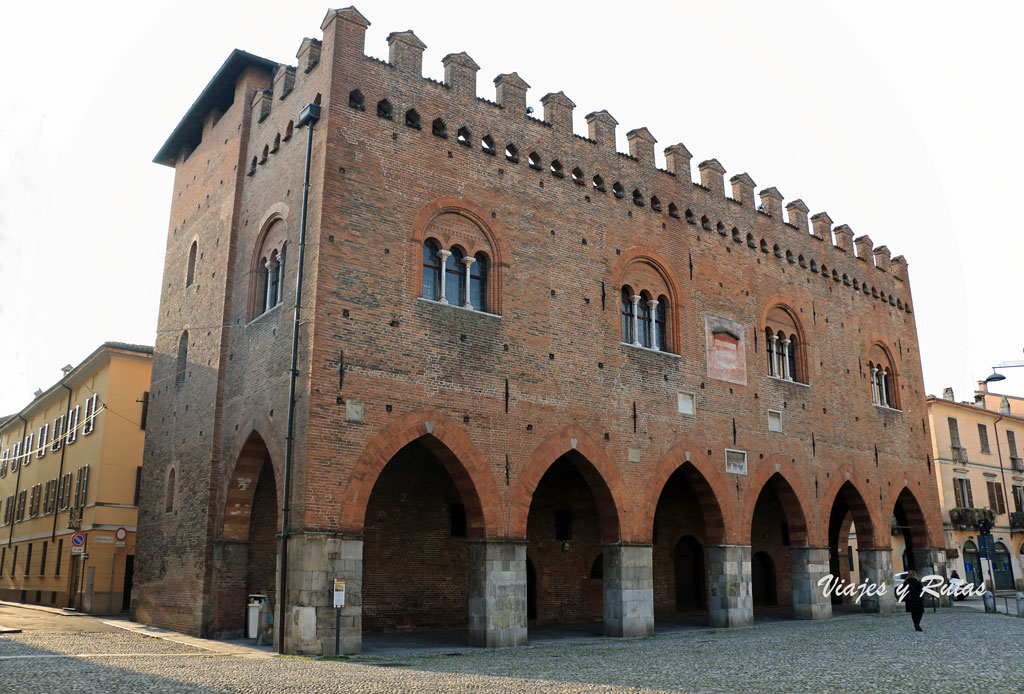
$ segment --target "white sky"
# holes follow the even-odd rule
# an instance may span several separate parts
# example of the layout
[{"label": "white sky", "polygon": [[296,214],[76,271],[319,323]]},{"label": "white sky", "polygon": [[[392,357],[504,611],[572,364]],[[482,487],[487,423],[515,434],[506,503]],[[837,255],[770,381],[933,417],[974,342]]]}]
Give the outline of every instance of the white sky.
[{"label": "white sky", "polygon": [[[424,74],[441,80],[443,55],[465,50],[480,64],[479,95],[494,99],[492,78],[516,70],[532,85],[528,98],[540,116],[542,95],[562,89],[577,103],[575,129],[586,134],[585,113],[604,108],[618,118],[619,151],[627,151],[625,132],[646,125],[664,147],[681,140],[694,154],[693,165],[715,156],[731,174],[748,171],[760,188],[776,185],[788,200],[798,199],[908,258],[927,392],[939,395],[950,384],[963,400],[996,362],[1024,359],[1024,305],[1018,273],[1024,271],[1024,243],[1018,209],[1024,158],[1020,73],[1024,60],[1020,31],[1024,5],[992,5],[880,2],[514,2],[408,2],[363,0],[356,6],[371,21],[365,50],[386,59],[388,32],[412,28],[427,45]],[[20,3],[6,8],[0,31],[0,59],[6,65],[0,127],[0,414],[14,413],[59,379],[61,365],[77,363],[106,339],[153,344],[174,171],[150,161],[233,47],[292,65],[303,36],[319,37],[326,0],[277,2],[148,2]],[[1024,395],[1023,367],[993,389]]]}]

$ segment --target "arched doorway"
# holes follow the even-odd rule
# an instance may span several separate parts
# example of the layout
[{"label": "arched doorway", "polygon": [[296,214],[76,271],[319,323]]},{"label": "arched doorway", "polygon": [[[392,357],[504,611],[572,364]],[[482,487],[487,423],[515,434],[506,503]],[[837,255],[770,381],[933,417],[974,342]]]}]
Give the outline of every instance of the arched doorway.
[{"label": "arched doorway", "polygon": [[915,570],[922,576],[935,573],[937,569],[932,556],[927,529],[923,512],[913,493],[905,486],[898,496],[892,512],[892,543],[894,554],[903,553],[903,570]]},{"label": "arched doorway", "polygon": [[773,559],[766,551],[758,551],[752,555],[752,595],[754,607],[772,607],[779,605],[779,599],[775,566]]},{"label": "arched doorway", "polygon": [[1001,542],[995,542],[995,556],[993,562],[993,572],[996,590],[1013,590],[1015,586],[1008,547]]},{"label": "arched doorway", "polygon": [[967,540],[964,544],[963,549],[963,558],[965,573],[964,580],[975,586],[981,586],[983,582],[982,572],[979,552],[975,543],[971,540]]},{"label": "arched doorway", "polygon": [[244,635],[247,599],[249,595],[261,595],[270,600],[272,609],[276,609],[278,600],[277,565],[279,547],[280,519],[277,485],[273,461],[262,437],[254,430],[241,448],[228,485],[222,519],[221,537],[214,550],[214,633],[221,636]]},{"label": "arched doorway", "polygon": [[697,619],[702,623],[707,623],[708,576],[707,571],[707,544],[722,544],[724,522],[715,494],[704,476],[692,463],[686,462],[673,471],[662,488],[654,512],[652,535],[652,570],[655,619],[671,621],[678,618]]},{"label": "arched doorway", "polygon": [[706,590],[705,583],[706,575],[704,550],[700,543],[692,535],[687,535],[680,538],[673,552],[673,557],[675,592],[675,606],[677,611],[686,612],[706,609]]},{"label": "arched doorway", "polygon": [[364,634],[377,632],[460,631],[468,628],[469,596],[469,536],[481,533],[480,505],[467,475],[460,476],[467,493],[461,493],[448,469],[459,469],[454,455],[438,440],[428,436],[413,441],[396,452],[378,475],[367,502],[363,530],[362,627]]},{"label": "arched doorway", "polygon": [[[751,518],[752,595],[754,608],[778,607],[792,609],[794,605],[794,558],[791,550],[795,547],[806,546],[806,522],[795,494],[788,482],[779,473],[775,473],[765,484],[758,495]],[[797,567],[803,572],[807,571],[806,560],[803,566]]]},{"label": "arched doorway", "polygon": [[602,549],[602,536],[618,537],[617,519],[614,513],[601,513],[600,507],[615,509],[612,497],[600,475],[590,462],[578,452],[572,451],[561,456],[550,465],[539,481],[533,493],[527,518],[527,555],[535,558],[544,571],[536,580],[536,608],[534,625],[557,624],[577,624],[602,621],[601,605],[593,595],[593,586],[596,579],[591,578],[595,557],[600,560]]},{"label": "arched doorway", "polygon": [[[863,564],[864,553],[873,552],[878,556],[884,555],[881,551],[875,552],[875,539],[869,510],[858,490],[851,482],[847,481],[841,485],[834,498],[830,512],[828,536],[830,573],[848,582],[860,583],[866,579],[877,580],[879,572],[884,573],[886,580],[891,580],[891,567],[882,567],[881,571]],[[833,610],[845,604],[850,610],[866,608],[866,604],[856,605],[854,596],[840,596],[833,593],[831,599]],[[870,575],[875,569],[875,575]]]}]

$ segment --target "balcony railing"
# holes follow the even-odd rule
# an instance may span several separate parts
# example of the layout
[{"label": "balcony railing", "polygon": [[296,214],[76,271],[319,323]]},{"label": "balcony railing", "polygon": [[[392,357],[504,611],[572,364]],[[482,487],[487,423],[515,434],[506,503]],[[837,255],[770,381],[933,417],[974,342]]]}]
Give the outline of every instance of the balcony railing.
[{"label": "balcony railing", "polygon": [[1013,469],[1017,472],[1024,472],[1024,460],[1019,457],[1012,457],[1010,458]]},{"label": "balcony railing", "polygon": [[961,446],[951,446],[951,458],[953,462],[967,464],[968,460],[967,449]]},{"label": "balcony railing", "polygon": [[950,509],[949,514],[951,523],[955,528],[962,529],[972,529],[976,528],[979,520],[986,518],[993,522],[995,521],[995,513],[992,509],[986,508],[979,508],[959,507]]}]

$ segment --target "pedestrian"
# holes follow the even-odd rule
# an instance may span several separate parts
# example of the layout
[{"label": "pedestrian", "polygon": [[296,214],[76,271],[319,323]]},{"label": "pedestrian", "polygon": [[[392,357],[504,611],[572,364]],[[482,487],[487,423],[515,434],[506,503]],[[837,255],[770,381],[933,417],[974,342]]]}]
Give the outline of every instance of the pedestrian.
[{"label": "pedestrian", "polygon": [[904,602],[906,607],[906,611],[911,613],[912,618],[914,625],[916,631],[923,631],[920,625],[924,610],[924,606],[922,594],[923,590],[923,586],[915,570],[910,570],[905,581],[906,591]]}]

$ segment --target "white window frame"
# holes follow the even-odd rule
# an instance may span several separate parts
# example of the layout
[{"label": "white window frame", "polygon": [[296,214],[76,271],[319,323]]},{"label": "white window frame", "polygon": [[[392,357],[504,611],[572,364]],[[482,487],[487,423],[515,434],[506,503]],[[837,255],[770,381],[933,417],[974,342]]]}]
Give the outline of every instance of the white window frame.
[{"label": "white window frame", "polygon": [[82,436],[88,435],[94,431],[95,427],[95,421],[97,410],[98,393],[94,393],[86,402],[85,415],[82,425]]},{"label": "white window frame", "polygon": [[75,406],[73,410],[71,410],[68,416],[67,426],[65,427],[66,437],[65,445],[69,445],[73,443],[77,440],[77,433],[78,425],[80,420],[81,404]]},{"label": "white window frame", "polygon": [[62,414],[54,418],[53,427],[53,438],[51,439],[50,450],[55,452],[61,449],[63,445],[63,439],[65,420],[65,415]]},{"label": "white window frame", "polygon": [[17,472],[21,463],[20,459],[22,442],[17,440],[12,446],[11,451],[11,473]]},{"label": "white window frame", "polygon": [[24,460],[22,462],[22,467],[26,467],[31,464],[33,447],[35,436],[34,432],[25,434],[23,453]]},{"label": "white window frame", "polygon": [[10,449],[5,449],[0,455],[0,478],[5,477],[7,474],[10,458]]},{"label": "white window frame", "polygon": [[45,456],[49,443],[49,423],[47,422],[39,427],[38,444],[39,447],[36,453],[36,458],[41,458]]}]

